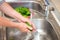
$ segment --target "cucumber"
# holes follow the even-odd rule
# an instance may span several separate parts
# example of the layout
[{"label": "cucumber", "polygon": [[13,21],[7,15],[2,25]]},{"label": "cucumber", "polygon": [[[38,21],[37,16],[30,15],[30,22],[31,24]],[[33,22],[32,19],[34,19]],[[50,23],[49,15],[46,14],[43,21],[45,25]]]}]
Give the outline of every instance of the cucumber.
[{"label": "cucumber", "polygon": [[32,30],[32,24],[31,26],[28,22],[24,22],[28,25],[28,28],[31,32]]}]

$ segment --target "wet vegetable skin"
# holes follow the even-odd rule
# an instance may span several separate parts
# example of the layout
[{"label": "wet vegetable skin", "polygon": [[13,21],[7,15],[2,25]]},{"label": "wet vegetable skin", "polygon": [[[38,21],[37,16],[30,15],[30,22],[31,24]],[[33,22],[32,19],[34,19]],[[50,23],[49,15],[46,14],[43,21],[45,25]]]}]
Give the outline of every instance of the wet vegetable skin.
[{"label": "wet vegetable skin", "polygon": [[29,30],[32,31],[32,24],[31,26],[28,22],[24,22],[28,25]]}]

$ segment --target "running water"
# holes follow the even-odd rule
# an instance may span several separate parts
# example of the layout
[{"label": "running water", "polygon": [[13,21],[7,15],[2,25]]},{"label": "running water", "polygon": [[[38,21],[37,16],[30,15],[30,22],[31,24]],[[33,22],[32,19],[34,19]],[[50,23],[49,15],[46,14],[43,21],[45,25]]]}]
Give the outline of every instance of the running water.
[{"label": "running water", "polygon": [[35,32],[34,39],[32,40],[43,40],[43,36],[47,35],[46,34],[43,30],[37,29],[36,34]]},{"label": "running water", "polygon": [[[34,38],[31,40],[40,40],[40,34],[43,34],[43,31],[38,29],[35,31],[37,32],[33,32],[33,34]],[[34,17],[33,13],[32,15],[33,11],[31,11],[32,9],[30,9],[31,12],[30,20],[35,24],[35,26],[41,27],[40,26],[39,20],[40,21],[39,19],[33,19],[33,15]],[[31,31],[29,34],[28,32],[25,40],[29,40],[32,35]],[[34,10],[36,12],[41,13],[39,12]],[[43,13],[42,15],[44,16]],[[35,12],[34,14],[36,14]]]},{"label": "running water", "polygon": [[29,40],[32,35],[32,33],[30,31],[29,34],[28,32],[25,40]]},{"label": "running water", "polygon": [[40,40],[40,35],[38,31],[37,30],[34,36],[34,39],[32,40]]}]

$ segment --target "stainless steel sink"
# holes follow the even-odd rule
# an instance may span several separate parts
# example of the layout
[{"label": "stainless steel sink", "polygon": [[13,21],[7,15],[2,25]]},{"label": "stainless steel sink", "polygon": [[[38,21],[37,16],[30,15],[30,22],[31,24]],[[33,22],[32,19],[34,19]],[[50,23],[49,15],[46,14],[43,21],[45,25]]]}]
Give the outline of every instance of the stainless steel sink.
[{"label": "stainless steel sink", "polygon": [[[27,7],[33,10],[35,10],[35,11],[33,11],[35,15],[32,17],[32,21],[35,25],[37,29],[38,29],[42,32],[39,33],[39,38],[40,38],[40,40],[58,40],[58,38],[55,31],[54,30],[51,24],[45,19],[44,10],[42,8],[39,3],[36,2],[13,2],[13,3],[9,3],[14,8],[19,6],[24,6],[24,7]],[[22,33],[22,32],[20,32],[21,31],[15,28],[6,28],[6,30],[7,31],[6,34],[8,35],[6,36],[7,37],[7,40],[26,40],[26,36],[28,36],[27,33]],[[34,40],[36,37],[35,35],[38,35],[38,33],[37,32],[31,34],[31,35],[28,40]],[[4,17],[8,17],[8,18],[13,19],[14,19],[8,16],[7,16],[4,14]],[[38,12],[35,12],[38,11]],[[39,12],[39,13],[38,12]],[[13,20],[14,21],[14,20]]]},{"label": "stainless steel sink", "polygon": [[[58,40],[58,38],[54,30],[49,22],[44,19],[33,19],[33,23],[34,23],[37,29],[39,29],[40,33],[39,31],[39,37],[37,32],[31,34],[30,38],[29,36],[30,34],[19,32],[19,29],[18,31],[15,27],[15,29],[11,28],[8,28],[7,31],[7,40],[13,40],[11,39],[16,40],[34,40],[32,39],[37,40],[37,39],[40,40]],[[37,38],[38,35],[39,38]],[[27,36],[27,37],[26,38],[26,36]]]}]

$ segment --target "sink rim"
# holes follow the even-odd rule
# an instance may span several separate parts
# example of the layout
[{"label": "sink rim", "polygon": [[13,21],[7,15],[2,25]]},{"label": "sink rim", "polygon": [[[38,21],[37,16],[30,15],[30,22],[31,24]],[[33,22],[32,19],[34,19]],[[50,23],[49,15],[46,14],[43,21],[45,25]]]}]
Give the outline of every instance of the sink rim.
[{"label": "sink rim", "polygon": [[37,1],[5,1],[8,3],[28,3],[26,2],[33,3],[41,4]]}]

